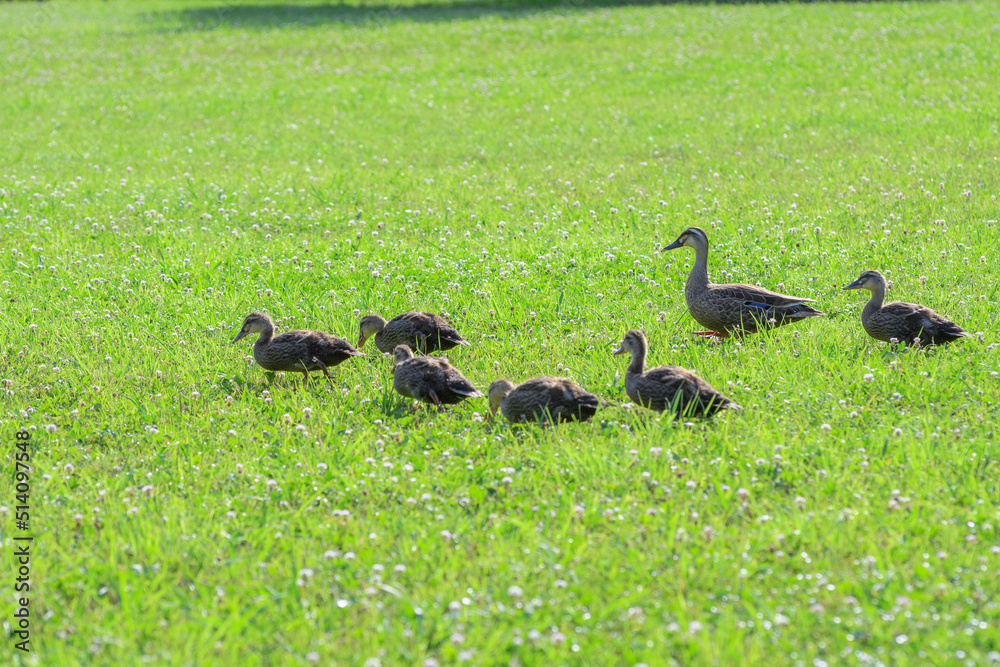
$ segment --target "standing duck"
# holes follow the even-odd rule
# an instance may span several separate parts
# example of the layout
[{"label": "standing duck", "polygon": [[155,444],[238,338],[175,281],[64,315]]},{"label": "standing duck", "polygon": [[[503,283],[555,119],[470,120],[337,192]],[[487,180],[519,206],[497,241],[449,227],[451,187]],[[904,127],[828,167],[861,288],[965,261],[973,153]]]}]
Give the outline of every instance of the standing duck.
[{"label": "standing duck", "polygon": [[439,350],[446,351],[460,345],[470,345],[453,326],[437,314],[425,312],[408,312],[399,315],[388,321],[378,315],[368,315],[361,319],[358,348],[362,348],[369,337],[374,336],[375,345],[382,353],[393,353],[397,345],[407,345],[413,350],[428,353]]},{"label": "standing duck", "polygon": [[399,345],[394,349],[393,387],[400,395],[427,403],[431,403],[440,408],[441,404],[456,404],[467,398],[474,398],[483,396],[446,358],[436,357],[415,357],[411,348],[406,345]]},{"label": "standing duck", "polygon": [[309,371],[320,370],[331,380],[328,368],[339,364],[353,356],[365,356],[346,341],[322,332],[310,330],[293,330],[274,337],[274,323],[269,315],[253,311],[244,320],[240,332],[232,342],[235,343],[247,335],[254,333],[260,334],[253,347],[254,360],[264,369],[272,371],[301,372],[304,376],[304,383],[308,383]]},{"label": "standing duck", "polygon": [[566,378],[544,376],[531,379],[515,387],[509,380],[501,379],[494,381],[487,390],[491,412],[495,415],[498,408],[508,420],[515,423],[540,420],[545,421],[550,419],[556,423],[568,421],[586,421],[593,417],[601,403],[597,397]]},{"label": "standing duck", "polygon": [[886,279],[879,271],[871,270],[861,274],[858,279],[842,288],[846,290],[862,289],[871,291],[871,297],[864,307],[861,318],[864,329],[871,337],[884,342],[918,343],[922,346],[942,345],[971,335],[958,325],[930,309],[921,305],[903,302],[883,303],[886,290]]},{"label": "standing duck", "polygon": [[739,405],[719,392],[693,372],[677,366],[662,366],[644,371],[648,347],[645,336],[640,330],[631,330],[626,333],[622,342],[613,354],[630,353],[631,361],[626,373],[625,382],[626,393],[633,402],[656,411],[670,410],[680,416],[710,416],[725,408],[742,409]]},{"label": "standing duck", "polygon": [[685,298],[690,313],[694,319],[710,330],[694,332],[703,337],[727,338],[731,334],[755,333],[763,329],[773,328],[810,317],[819,316],[823,313],[806,304],[815,300],[779,294],[763,288],[744,284],[712,284],[709,280],[707,269],[709,242],[705,231],[698,227],[689,227],[676,240],[661,250],[666,251],[686,246],[695,249],[695,261],[685,286]]}]

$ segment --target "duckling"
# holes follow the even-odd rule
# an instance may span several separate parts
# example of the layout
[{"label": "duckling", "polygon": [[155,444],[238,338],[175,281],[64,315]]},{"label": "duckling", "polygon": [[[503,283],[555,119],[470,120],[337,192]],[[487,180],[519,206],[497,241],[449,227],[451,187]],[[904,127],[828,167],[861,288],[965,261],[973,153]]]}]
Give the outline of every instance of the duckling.
[{"label": "duckling", "polygon": [[393,353],[397,345],[408,345],[411,349],[424,353],[428,353],[439,350],[446,351],[460,345],[466,346],[470,344],[446,320],[434,313],[413,311],[401,314],[388,321],[378,315],[368,315],[361,319],[358,348],[362,348],[369,337],[374,336],[376,348],[385,353]]},{"label": "duckling", "polygon": [[633,402],[656,411],[670,410],[681,416],[710,416],[725,408],[742,409],[739,405],[719,392],[691,371],[677,366],[662,366],[644,371],[647,349],[647,342],[644,334],[638,330],[630,330],[625,335],[619,347],[612,353],[616,355],[628,352],[631,356],[631,362],[627,370],[625,381],[626,393]]},{"label": "duckling", "polygon": [[690,227],[681,234],[676,241],[663,248],[661,252],[686,246],[695,249],[695,261],[685,286],[685,298],[690,313],[694,319],[711,330],[695,332],[696,335],[713,338],[728,338],[732,333],[744,334],[777,327],[811,317],[819,316],[824,314],[807,304],[815,301],[811,299],[779,294],[763,288],[745,284],[713,284],[709,281],[707,267],[709,244],[706,232],[698,227]]},{"label": "duckling", "polygon": [[474,398],[483,396],[447,359],[439,357],[415,357],[411,348],[407,345],[399,345],[394,349],[393,387],[399,394],[422,402],[431,403],[440,408],[442,404],[456,404],[467,398]]},{"label": "duckling", "polygon": [[921,305],[903,302],[883,303],[886,289],[886,280],[880,272],[873,270],[862,272],[858,279],[842,288],[844,290],[864,289],[870,291],[871,295],[862,312],[862,323],[865,330],[871,337],[884,342],[918,343],[922,346],[942,345],[971,335],[958,325],[930,309]]},{"label": "duckling", "polygon": [[568,421],[586,421],[593,417],[601,403],[597,397],[566,378],[544,376],[531,379],[515,387],[513,383],[505,379],[496,380],[489,386],[488,393],[491,412],[495,415],[499,408],[508,420],[515,423],[538,420],[546,421],[550,418],[556,423]]},{"label": "duckling", "polygon": [[304,377],[304,384],[308,384],[308,375],[310,371],[321,370],[328,379],[332,379],[328,371],[329,367],[338,365],[352,356],[365,356],[346,341],[322,332],[310,330],[292,330],[274,337],[274,323],[269,315],[253,311],[244,319],[240,333],[234,338],[233,343],[252,333],[260,334],[253,347],[254,359],[264,369],[272,371],[302,372]]}]

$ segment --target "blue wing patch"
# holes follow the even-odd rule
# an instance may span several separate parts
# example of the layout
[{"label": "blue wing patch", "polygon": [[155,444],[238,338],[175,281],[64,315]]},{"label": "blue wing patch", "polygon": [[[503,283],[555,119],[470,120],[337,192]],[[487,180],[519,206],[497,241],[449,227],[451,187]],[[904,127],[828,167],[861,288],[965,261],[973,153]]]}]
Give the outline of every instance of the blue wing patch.
[{"label": "blue wing patch", "polygon": [[744,306],[753,308],[757,308],[765,311],[770,309],[772,307],[767,304],[750,301],[745,301]]}]

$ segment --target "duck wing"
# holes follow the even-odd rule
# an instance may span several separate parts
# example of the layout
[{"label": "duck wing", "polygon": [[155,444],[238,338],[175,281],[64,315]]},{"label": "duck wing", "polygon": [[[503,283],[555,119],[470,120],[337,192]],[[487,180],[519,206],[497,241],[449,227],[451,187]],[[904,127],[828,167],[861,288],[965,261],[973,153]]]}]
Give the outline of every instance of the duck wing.
[{"label": "duck wing", "polygon": [[781,294],[760,287],[744,284],[726,284],[722,285],[710,285],[709,289],[713,292],[724,298],[750,302],[758,306],[773,307],[786,307],[816,302],[812,299]]},{"label": "duck wing", "polygon": [[469,380],[464,377],[460,371],[445,360],[439,359],[447,365],[447,369],[445,370],[447,387],[451,391],[461,396],[471,398],[484,396]]},{"label": "duck wing", "polygon": [[750,321],[766,322],[770,325],[772,319],[774,326],[810,317],[819,316],[824,313],[807,304],[816,302],[812,299],[781,294],[759,287],[743,284],[729,284],[727,285],[714,285],[709,288],[714,297],[728,302],[739,311],[739,320],[747,328],[751,328]]},{"label": "duck wing", "polygon": [[316,358],[327,366],[335,366],[353,356],[365,356],[363,352],[358,351],[347,341],[323,332],[312,331],[303,341],[310,359]]},{"label": "duck wing", "polygon": [[427,312],[408,313],[412,325],[426,341],[426,345],[429,351],[437,349],[445,350],[460,345],[470,345],[454,327],[439,315]]},{"label": "duck wing", "polygon": [[568,379],[550,376],[543,376],[526,381],[513,390],[505,399],[512,413],[541,417],[548,413],[556,422],[590,419],[601,405],[597,397]]},{"label": "duck wing", "polygon": [[565,378],[551,378],[551,382],[548,388],[548,400],[549,410],[556,421],[587,420],[592,417],[600,406],[600,401],[597,396],[587,391],[575,383]]},{"label": "duck wing", "polygon": [[663,407],[658,409],[676,409],[678,415],[700,416],[713,414],[724,408],[738,406],[704,380],[691,371],[677,366],[662,366],[647,371],[638,381],[640,393],[647,393],[652,397],[656,397],[656,403],[663,400]]},{"label": "duck wing", "polygon": [[431,357],[417,357],[407,362],[407,365],[412,365],[419,370],[420,375],[418,388],[427,395],[432,388],[442,403],[455,404],[466,398],[480,397],[484,395],[453,366],[445,358]]},{"label": "duck wing", "polygon": [[918,337],[922,345],[939,344],[947,343],[962,337],[971,336],[963,328],[929,308],[916,304],[901,302],[892,302],[883,306],[880,312],[898,321],[899,325],[899,335],[894,336],[907,343]]}]

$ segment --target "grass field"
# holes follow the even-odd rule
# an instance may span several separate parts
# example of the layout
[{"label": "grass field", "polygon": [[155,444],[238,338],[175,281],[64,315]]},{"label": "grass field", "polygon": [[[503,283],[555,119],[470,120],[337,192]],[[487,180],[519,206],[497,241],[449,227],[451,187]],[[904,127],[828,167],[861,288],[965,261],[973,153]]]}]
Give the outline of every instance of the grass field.
[{"label": "grass field", "polygon": [[[979,665],[1000,661],[1000,473],[998,469],[1000,210],[1000,4],[963,2],[626,6],[563,3],[372,5],[133,3],[116,1],[0,4],[0,298],[0,419],[5,479],[13,479],[17,429],[32,429],[33,457],[28,534],[15,527],[15,485],[1,485],[4,655],[15,665],[803,665]],[[446,313],[473,345],[448,356],[482,390],[494,379],[563,373],[613,403],[591,423],[517,430],[484,419],[486,400],[416,414],[392,389],[388,358],[353,359],[302,389],[297,375],[269,377],[251,362],[251,340],[230,344],[244,315],[258,308],[284,328],[319,328],[356,341],[359,315],[423,309]],[[697,339],[682,297],[691,251],[656,252],[691,224],[706,228],[713,242],[709,274],[718,282],[745,281],[816,299],[828,316],[721,346]],[[609,354],[629,327],[648,333],[651,363],[690,367],[747,408],[706,422],[681,424],[624,404],[624,359]],[[866,337],[859,316],[867,295],[838,289],[873,267],[893,280],[889,297],[925,303],[959,322],[977,338],[927,352],[894,352]],[[14,650],[14,536],[32,534],[31,653]]]}]

